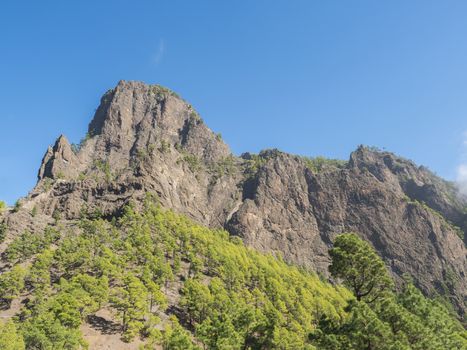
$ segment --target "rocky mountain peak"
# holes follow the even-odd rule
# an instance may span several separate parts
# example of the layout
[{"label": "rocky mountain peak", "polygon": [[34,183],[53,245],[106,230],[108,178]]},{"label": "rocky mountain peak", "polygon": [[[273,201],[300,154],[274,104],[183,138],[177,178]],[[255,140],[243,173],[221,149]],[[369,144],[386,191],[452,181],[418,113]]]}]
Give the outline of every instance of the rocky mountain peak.
[{"label": "rocky mountain peak", "polygon": [[163,143],[181,148],[207,161],[212,161],[230,155],[230,150],[217,135],[207,128],[194,108],[172,91],[159,85],[151,85],[133,81],[120,81],[114,89],[110,90],[104,95],[93,119],[89,126],[88,137],[93,138],[98,136],[98,141],[94,146],[100,154],[115,158],[116,153],[120,154],[124,153],[130,157],[140,150]]},{"label": "rocky mountain peak", "polygon": [[54,147],[48,149],[42,163],[39,173],[39,181],[45,177],[56,178],[58,174],[68,176],[76,176],[93,168],[97,162],[104,162],[121,172],[131,167],[134,159],[140,157],[149,150],[171,147],[183,152],[194,156],[205,162],[214,162],[232,155],[229,148],[222,140],[220,136],[212,132],[204,123],[194,108],[175,93],[168,89],[158,85],[149,85],[141,82],[131,81],[120,81],[117,86],[104,94],[93,118],[89,126],[87,135],[74,150],[64,136],[60,136]]}]

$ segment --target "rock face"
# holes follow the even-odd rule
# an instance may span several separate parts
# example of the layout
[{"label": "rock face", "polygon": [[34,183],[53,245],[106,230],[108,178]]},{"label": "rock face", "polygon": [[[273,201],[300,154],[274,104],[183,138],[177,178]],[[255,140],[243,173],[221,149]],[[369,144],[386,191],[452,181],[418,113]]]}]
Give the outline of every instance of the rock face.
[{"label": "rock face", "polygon": [[[370,241],[384,259],[397,281],[405,273],[412,275],[419,287],[427,294],[440,293],[449,297],[462,316],[465,310],[466,282],[466,248],[460,237],[467,228],[466,216],[464,212],[467,202],[459,196],[455,187],[425,169],[392,154],[359,147],[346,163],[322,162],[318,166],[310,160],[273,150],[254,155],[234,156],[224,142],[206,126],[191,105],[167,89],[138,82],[122,82],[104,95],[81,145],[71,146],[63,135],[46,151],[38,177],[38,183],[16,212],[5,215],[10,235],[23,230],[38,230],[58,220],[70,224],[84,214],[108,217],[117,215],[130,200],[138,204],[148,193],[157,194],[161,205],[187,215],[200,223],[213,227],[224,227],[232,234],[242,237],[247,244],[262,251],[279,253],[289,262],[299,264],[326,274],[329,263],[328,250],[337,234],[352,231]],[[28,215],[34,209],[36,215]]]},{"label": "rock face", "polygon": [[[454,190],[424,169],[388,153],[375,152],[362,147],[352,153],[347,165],[339,168],[332,166],[313,173],[299,157],[278,153],[269,157],[258,172],[248,196],[227,224],[228,231],[243,237],[246,243],[263,251],[276,250],[281,251],[287,261],[311,267],[319,271],[325,272],[329,263],[327,249],[337,234],[345,232],[355,232],[370,242],[384,259],[398,281],[405,272],[414,277],[419,287],[427,293],[437,292],[449,295],[456,306],[463,311],[466,288],[466,267],[465,246],[460,236],[460,230],[448,222],[445,216],[453,219],[461,216],[460,201],[449,196]],[[430,191],[407,191],[407,184],[413,184]],[[449,208],[444,215],[430,207],[431,203],[436,209]],[[430,197],[430,201],[422,202]]]}]

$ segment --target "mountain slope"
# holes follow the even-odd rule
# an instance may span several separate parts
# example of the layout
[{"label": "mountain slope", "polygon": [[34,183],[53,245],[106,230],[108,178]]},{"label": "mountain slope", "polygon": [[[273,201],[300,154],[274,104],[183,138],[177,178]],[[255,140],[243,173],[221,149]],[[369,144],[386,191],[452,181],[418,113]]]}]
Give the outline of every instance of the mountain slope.
[{"label": "mountain slope", "polygon": [[327,275],[329,261],[328,250],[337,234],[353,231],[372,244],[400,284],[403,273],[411,275],[425,294],[439,293],[450,299],[462,317],[465,312],[466,278],[466,252],[464,243],[460,237],[462,232],[454,224],[465,229],[465,200],[459,197],[454,188],[425,169],[392,154],[361,147],[352,153],[348,162],[333,162],[307,159],[273,150],[256,155],[246,154],[241,157],[235,157],[221,139],[206,126],[191,105],[167,89],[136,82],[122,82],[104,95],[89,128],[88,134],[80,145],[70,145],[63,135],[45,154],[38,176],[38,184],[16,209],[5,214],[8,241],[25,230],[39,232],[59,219],[65,226],[83,216],[109,218],[120,215],[124,206],[131,201],[141,204],[147,192],[156,193],[163,207],[172,209],[210,227],[225,227],[230,233],[241,237],[246,244],[264,252],[280,252],[287,262],[301,265]]},{"label": "mountain slope", "polygon": [[[0,320],[0,348],[13,349],[82,349],[88,346],[92,349],[164,349],[168,350],[205,349],[261,349],[306,350],[325,349],[359,350],[367,347],[385,350],[415,349],[432,350],[454,350],[467,348],[467,334],[459,323],[437,302],[425,299],[409,283],[402,294],[396,295],[391,292],[391,281],[382,262],[365,242],[353,235],[341,235],[341,241],[352,240],[351,250],[357,247],[363,252],[364,263],[356,277],[365,279],[369,287],[375,280],[384,281],[384,289],[378,289],[377,302],[373,294],[366,293],[367,298],[355,298],[343,286],[333,286],[314,274],[292,266],[270,255],[264,255],[244,246],[240,240],[221,230],[209,230],[169,211],[163,211],[149,196],[144,200],[143,211],[134,211],[132,204],[126,207],[121,217],[111,221],[82,219],[66,229],[59,223],[39,234],[23,234],[10,243],[3,257],[9,267],[0,276],[0,319],[10,320],[5,324]],[[358,254],[340,254],[358,263]],[[336,243],[342,253],[345,245]],[[333,271],[339,271],[337,259]],[[373,268],[377,269],[373,275],[368,274]]]}]

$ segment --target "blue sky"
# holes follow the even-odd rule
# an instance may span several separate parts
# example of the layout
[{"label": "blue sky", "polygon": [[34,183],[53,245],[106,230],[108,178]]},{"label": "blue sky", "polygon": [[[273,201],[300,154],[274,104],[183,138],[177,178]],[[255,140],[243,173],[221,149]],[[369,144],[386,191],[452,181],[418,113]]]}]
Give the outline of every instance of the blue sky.
[{"label": "blue sky", "polygon": [[4,1],[0,3],[0,165],[0,198],[12,203],[34,186],[38,167],[46,148],[62,133],[75,143],[82,137],[103,93],[122,79],[162,84],[176,91],[195,106],[210,127],[220,133],[236,154],[275,147],[288,152],[314,156],[318,155],[346,159],[359,144],[374,145],[389,150],[427,166],[447,179],[456,179],[456,170],[465,160],[464,132],[467,128],[467,1],[334,1],[278,1],[204,1],[117,1]]}]

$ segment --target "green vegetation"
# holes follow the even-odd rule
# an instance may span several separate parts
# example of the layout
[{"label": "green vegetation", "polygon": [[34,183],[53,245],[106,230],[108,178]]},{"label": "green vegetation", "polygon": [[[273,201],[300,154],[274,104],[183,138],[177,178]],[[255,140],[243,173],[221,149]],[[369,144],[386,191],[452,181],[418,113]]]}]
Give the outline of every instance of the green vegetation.
[{"label": "green vegetation", "polygon": [[57,179],[65,179],[65,175],[64,173],[60,171],[60,172],[57,173],[56,176]]},{"label": "green vegetation", "polygon": [[54,229],[49,227],[41,234],[32,234],[26,231],[17,237],[10,243],[5,251],[4,255],[6,260],[11,263],[19,263],[24,261],[43,250],[58,239],[60,235],[58,231]]},{"label": "green vegetation", "polygon": [[17,212],[21,209],[22,205],[21,201],[19,200],[18,199],[15,203],[14,207],[13,208],[13,212]]},{"label": "green vegetation", "polygon": [[152,155],[156,149],[156,144],[152,143],[150,143],[147,148],[149,154]]},{"label": "green vegetation", "polygon": [[4,322],[0,319],[0,349],[5,350],[24,350],[25,346],[23,338],[21,334],[19,334],[16,326],[14,322],[10,321]]},{"label": "green vegetation", "polygon": [[155,84],[157,85],[152,85],[149,91],[150,94],[156,94],[156,97],[161,100],[165,98],[165,96],[171,96],[181,99],[181,98],[178,94],[166,87],[159,85]]},{"label": "green vegetation", "polygon": [[[272,256],[263,255],[245,247],[236,239],[231,239],[225,231],[213,231],[194,224],[185,218],[162,210],[148,200],[145,211],[139,214],[129,207],[122,218],[112,224],[107,221],[82,219],[79,232],[66,233],[57,243],[55,235],[47,234],[38,235],[24,234],[8,248],[9,261],[19,264],[34,257],[25,277],[27,288],[17,287],[8,295],[18,295],[18,288],[32,294],[20,316],[22,320],[18,325],[27,347],[32,349],[32,344],[41,344],[42,348],[54,347],[78,348],[83,342],[79,334],[79,324],[102,307],[113,309],[122,325],[122,339],[129,341],[137,336],[146,336],[148,342],[161,342],[166,349],[197,348],[194,339],[211,349],[239,348],[244,345],[250,347],[280,347],[281,343],[289,341],[304,347],[309,345],[307,336],[324,313],[336,321],[344,317],[344,307],[350,295],[345,289],[332,287],[315,276],[290,266]],[[164,326],[162,333],[155,330],[154,325],[160,324],[159,314],[168,308],[166,292],[176,280],[185,279],[180,304],[179,322],[174,319]],[[55,238],[56,249],[48,249]],[[181,325],[190,324],[191,332]]]},{"label": "green vegetation", "polygon": [[91,207],[87,205],[83,205],[80,210],[80,217],[83,219],[87,219],[94,220],[102,218],[104,215],[101,208],[97,206],[98,207]]},{"label": "green vegetation", "polygon": [[347,161],[335,159],[330,159],[320,156],[312,158],[308,157],[301,157],[302,159],[305,163],[307,167],[315,173],[319,173],[321,171],[327,168],[343,168],[347,165]]},{"label": "green vegetation", "polygon": [[165,154],[166,153],[170,150],[170,145],[167,141],[163,140],[161,140],[161,144],[159,148],[159,150],[160,152]]},{"label": "green vegetation", "polygon": [[351,290],[358,301],[364,299],[366,303],[371,303],[385,296],[393,287],[393,282],[387,272],[385,265],[368,243],[362,240],[354,234],[345,234],[339,236],[334,243],[334,247],[329,251],[332,261],[329,270],[333,276],[343,280],[344,285]]},{"label": "green vegetation", "polygon": [[92,137],[91,133],[87,132],[85,136],[85,137],[80,140],[79,144],[72,143],[71,146],[72,151],[76,154],[80,151],[87,141]]},{"label": "green vegetation", "polygon": [[5,240],[6,236],[7,229],[7,225],[4,221],[0,222],[0,243],[1,243]]},{"label": "green vegetation", "polygon": [[202,123],[202,119],[200,115],[195,110],[191,109],[190,116],[191,122],[199,124],[200,123]]},{"label": "green vegetation", "polygon": [[104,174],[106,182],[111,182],[114,178],[110,165],[108,161],[99,160],[95,160],[94,162],[94,166],[96,169]]},{"label": "green vegetation", "polygon": [[43,187],[46,192],[50,190],[53,187],[54,181],[53,179],[47,177],[42,180]]},{"label": "green vegetation", "polygon": [[0,214],[2,214],[7,208],[7,206],[5,202],[4,201],[0,201]]},{"label": "green vegetation", "polygon": [[200,170],[202,166],[202,163],[199,158],[195,155],[187,153],[182,151],[182,158],[180,158],[177,162],[178,165],[181,161],[187,164],[189,168],[192,172],[196,172]]},{"label": "green vegetation", "polygon": [[454,224],[444,217],[441,213],[434,209],[428,206],[425,202],[405,196],[404,199],[407,203],[421,207],[435,216],[439,218],[443,227],[454,231],[459,238],[464,241],[465,232],[459,227]]},{"label": "green vegetation", "polygon": [[0,295],[3,303],[10,304],[12,300],[16,298],[24,287],[24,280],[26,272],[20,265],[15,265],[11,270],[0,275]]},{"label": "green vegetation", "polygon": [[201,350],[201,348],[197,346],[193,343],[191,334],[180,325],[176,317],[172,317],[169,323],[165,329],[162,344],[164,350]]},{"label": "green vegetation", "polygon": [[[264,150],[257,154],[253,154],[247,153],[242,156],[245,160],[246,169],[245,173],[253,177],[258,171],[267,161],[269,159],[280,156],[282,152],[276,149],[270,149],[268,150]],[[335,159],[330,159],[320,156],[312,158],[300,156],[296,156],[296,159],[301,159],[305,164],[305,166],[315,173],[320,172],[327,168],[336,168],[340,169],[345,167],[347,165],[347,161]]]},{"label": "green vegetation", "polygon": [[236,168],[235,167],[235,160],[234,156],[230,155],[228,156],[223,158],[216,162],[211,163],[209,166],[209,170],[215,175],[215,179],[221,178],[225,175],[230,175],[234,173]]},{"label": "green vegetation", "polygon": [[245,173],[250,177],[254,177],[262,166],[266,163],[267,159],[262,153],[258,154],[246,154],[247,158],[245,158]]},{"label": "green vegetation", "polygon": [[[465,346],[466,336],[462,328],[441,305],[426,299],[409,283],[401,295],[392,293],[392,284],[381,261],[367,244],[352,235],[339,236],[331,253],[333,258],[332,273],[355,292],[355,296],[344,287],[331,285],[314,274],[286,264],[281,258],[262,254],[244,246],[238,238],[231,237],[224,230],[212,230],[195,224],[185,217],[163,210],[149,196],[141,213],[128,205],[122,217],[111,222],[96,218],[83,217],[76,229],[60,233],[51,227],[41,234],[23,234],[9,245],[6,256],[13,267],[0,278],[0,294],[4,296],[3,304],[8,304],[20,295],[28,295],[16,320],[0,325],[0,343],[6,339],[18,349],[43,349],[78,349],[87,347],[78,327],[100,309],[111,310],[121,327],[122,340],[127,341],[140,337],[145,341],[144,349],[153,349],[157,343],[164,349],[392,349],[460,349]],[[161,316],[164,312],[172,316],[167,320]],[[180,298],[174,297],[180,290]]]},{"label": "green vegetation", "polygon": [[379,147],[375,146],[369,146],[360,144],[359,146],[358,144],[358,149],[365,149],[371,152],[378,153],[382,153],[385,151]]},{"label": "green vegetation", "polygon": [[78,176],[77,181],[80,182],[84,181],[87,177],[87,176],[85,172],[81,172]]},{"label": "green vegetation", "polygon": [[147,154],[146,150],[139,148],[136,152],[136,158],[141,162],[147,159],[148,158],[148,154]]},{"label": "green vegetation", "polygon": [[335,247],[329,251],[332,258],[330,270],[334,277],[342,279],[344,284],[353,290],[356,300],[350,300],[346,309],[348,315],[343,322],[335,322],[325,317],[322,318],[317,329],[310,333],[310,338],[319,349],[328,350],[354,350],[367,349],[396,350],[403,349],[436,350],[441,349],[446,350],[467,349],[467,333],[459,322],[452,317],[447,309],[439,302],[427,299],[408,280],[402,293],[396,294],[392,291],[393,285],[381,259],[374,253],[369,244],[363,241],[353,234],[343,234],[336,239]]}]

